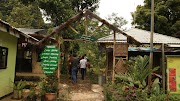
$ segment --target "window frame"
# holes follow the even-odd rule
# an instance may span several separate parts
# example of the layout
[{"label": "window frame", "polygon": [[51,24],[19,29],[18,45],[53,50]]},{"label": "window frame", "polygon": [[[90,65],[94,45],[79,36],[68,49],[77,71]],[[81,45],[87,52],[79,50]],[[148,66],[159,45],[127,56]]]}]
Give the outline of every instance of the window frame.
[{"label": "window frame", "polygon": [[[2,55],[2,56],[5,56],[5,66],[0,66],[0,69],[6,69],[7,68],[7,62],[8,62],[8,48],[7,47],[0,46],[0,51],[2,49],[2,50],[5,49],[6,51],[5,55]],[[1,56],[1,55],[0,55]],[[0,59],[1,59],[1,58]]]}]

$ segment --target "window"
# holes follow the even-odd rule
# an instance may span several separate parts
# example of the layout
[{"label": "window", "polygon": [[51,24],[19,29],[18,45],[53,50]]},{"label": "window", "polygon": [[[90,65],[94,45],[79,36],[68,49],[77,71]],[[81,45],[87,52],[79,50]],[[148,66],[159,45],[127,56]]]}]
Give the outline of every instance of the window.
[{"label": "window", "polygon": [[7,60],[8,52],[8,48],[2,47],[0,45],[0,69],[3,69],[7,68]]}]

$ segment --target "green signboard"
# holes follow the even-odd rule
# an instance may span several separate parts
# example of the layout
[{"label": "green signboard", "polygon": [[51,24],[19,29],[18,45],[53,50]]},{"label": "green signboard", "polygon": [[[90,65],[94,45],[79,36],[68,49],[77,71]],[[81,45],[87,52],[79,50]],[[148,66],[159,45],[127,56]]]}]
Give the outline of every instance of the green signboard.
[{"label": "green signboard", "polygon": [[93,42],[97,41],[97,38],[93,36],[89,36],[80,34],[76,34],[75,38],[77,39],[90,41]]},{"label": "green signboard", "polygon": [[57,46],[51,45],[47,46],[46,46],[43,52],[40,54],[41,62],[42,69],[43,69],[45,74],[50,74],[54,73],[54,72],[58,66],[58,60],[61,58],[59,56],[60,52],[58,48],[55,47]]}]

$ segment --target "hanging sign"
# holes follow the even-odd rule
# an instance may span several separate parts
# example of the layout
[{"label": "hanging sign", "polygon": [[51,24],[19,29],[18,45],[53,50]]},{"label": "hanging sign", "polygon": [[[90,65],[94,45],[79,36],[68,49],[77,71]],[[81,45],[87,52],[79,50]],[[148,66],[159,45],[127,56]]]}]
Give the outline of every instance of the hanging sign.
[{"label": "hanging sign", "polygon": [[59,54],[60,54],[58,47],[57,49],[56,46],[52,45],[48,45],[50,46],[46,46],[43,52],[40,54],[41,62],[42,69],[44,70],[44,74],[50,74],[54,73],[54,72],[58,66],[58,61],[60,58]]},{"label": "hanging sign", "polygon": [[93,36],[89,36],[80,34],[76,34],[75,38],[77,39],[90,41],[93,42],[97,41],[97,39]]}]

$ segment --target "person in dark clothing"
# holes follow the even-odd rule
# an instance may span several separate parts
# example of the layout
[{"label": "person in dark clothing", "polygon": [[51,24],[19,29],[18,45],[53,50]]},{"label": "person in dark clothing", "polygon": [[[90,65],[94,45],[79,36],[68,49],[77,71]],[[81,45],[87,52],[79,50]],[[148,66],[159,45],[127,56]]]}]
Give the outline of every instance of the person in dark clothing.
[{"label": "person in dark clothing", "polygon": [[77,82],[77,72],[79,64],[79,60],[76,56],[76,54],[74,54],[72,59],[71,59],[72,73],[72,80],[73,84],[76,84]]},{"label": "person in dark clothing", "polygon": [[72,74],[72,66],[71,61],[73,57],[73,55],[71,53],[68,60],[68,70],[70,78],[69,76],[70,80],[72,77],[71,78]]}]

